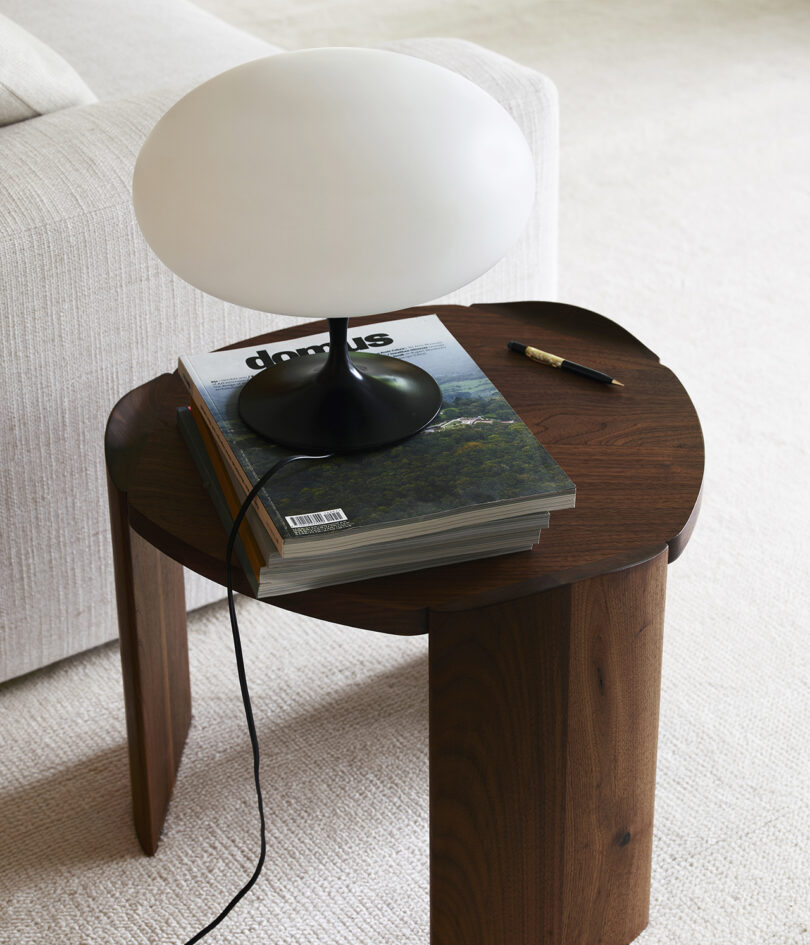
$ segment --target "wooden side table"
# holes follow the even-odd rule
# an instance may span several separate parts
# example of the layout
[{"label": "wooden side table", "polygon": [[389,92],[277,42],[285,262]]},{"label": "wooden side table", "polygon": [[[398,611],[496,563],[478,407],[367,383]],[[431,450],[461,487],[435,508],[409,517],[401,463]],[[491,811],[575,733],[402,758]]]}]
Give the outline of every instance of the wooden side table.
[{"label": "wooden side table", "polygon": [[[676,376],[624,329],[595,313],[561,303],[523,303],[417,308],[385,318],[437,312],[577,485],[577,508],[552,514],[552,524],[535,551],[277,597],[272,603],[301,614],[393,634],[429,633],[430,831],[431,942],[435,945],[625,945],[646,926],[648,915],[666,566],[682,552],[697,518],[703,472],[703,440],[697,414]],[[112,412],[105,434],[135,826],[145,852],[155,851],[191,717],[182,564],[224,584],[224,533],[177,430],[174,410],[188,399],[175,375],[163,375],[124,396]],[[614,389],[534,364],[507,351],[505,343],[513,337],[613,374],[627,386]],[[295,327],[256,339],[264,344],[301,335]],[[236,587],[249,594],[244,576],[237,572]]]}]

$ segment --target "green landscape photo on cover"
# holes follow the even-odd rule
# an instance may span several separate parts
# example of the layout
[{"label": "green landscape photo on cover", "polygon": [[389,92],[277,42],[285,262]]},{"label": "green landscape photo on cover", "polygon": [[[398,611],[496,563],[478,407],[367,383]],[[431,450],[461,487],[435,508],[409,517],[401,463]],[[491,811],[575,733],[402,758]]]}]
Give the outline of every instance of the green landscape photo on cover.
[{"label": "green landscape photo on cover", "polygon": [[[351,345],[411,361],[430,373],[442,388],[443,406],[435,420],[423,431],[400,444],[369,453],[340,456],[308,467],[298,464],[293,472],[283,471],[273,479],[272,491],[259,494],[280,533],[286,537],[360,527],[377,527],[494,503],[501,506],[533,496],[571,497],[572,506],[575,486],[435,314],[348,329]],[[277,459],[288,453],[254,434],[238,417],[238,393],[254,372],[252,367],[307,354],[309,348],[322,346],[329,339],[325,333],[288,342],[271,350],[245,348],[181,358],[181,369],[189,373],[215,421],[252,483]],[[286,519],[334,509],[341,510],[345,518],[292,529]]]}]

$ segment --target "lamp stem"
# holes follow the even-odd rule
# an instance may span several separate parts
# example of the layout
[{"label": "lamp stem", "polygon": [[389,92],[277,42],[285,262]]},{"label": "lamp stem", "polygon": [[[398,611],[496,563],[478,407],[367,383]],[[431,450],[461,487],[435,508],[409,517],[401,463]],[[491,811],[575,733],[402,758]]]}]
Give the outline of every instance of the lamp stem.
[{"label": "lamp stem", "polygon": [[328,383],[331,387],[356,384],[358,381],[362,382],[363,378],[359,370],[353,365],[349,354],[348,343],[348,318],[328,318],[330,342],[329,352],[326,362],[320,372],[319,380]]}]

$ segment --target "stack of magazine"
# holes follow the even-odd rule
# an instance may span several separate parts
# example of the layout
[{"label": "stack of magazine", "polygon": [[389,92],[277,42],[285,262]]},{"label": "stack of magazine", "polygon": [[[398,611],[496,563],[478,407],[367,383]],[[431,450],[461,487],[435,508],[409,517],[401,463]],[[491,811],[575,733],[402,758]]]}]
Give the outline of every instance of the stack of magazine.
[{"label": "stack of magazine", "polygon": [[[549,511],[574,507],[575,486],[435,314],[350,328],[350,350],[374,350],[415,363],[433,375],[443,391],[443,407],[429,427],[402,443],[373,452],[332,457],[318,462],[290,464],[273,477],[249,508],[236,543],[236,554],[256,596],[265,597],[362,579],[531,549],[549,523]],[[189,391],[191,406],[178,409],[178,425],[227,532],[250,489],[270,466],[289,452],[255,435],[238,417],[238,392],[256,371],[275,363],[329,349],[326,333],[259,348],[241,348],[180,358],[178,372]]]}]

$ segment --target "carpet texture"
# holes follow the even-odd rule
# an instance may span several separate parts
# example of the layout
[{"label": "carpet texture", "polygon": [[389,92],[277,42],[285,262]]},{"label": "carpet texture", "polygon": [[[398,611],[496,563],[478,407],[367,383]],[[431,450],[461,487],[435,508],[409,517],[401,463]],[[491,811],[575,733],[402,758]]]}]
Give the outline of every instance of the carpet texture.
[{"label": "carpet texture", "polygon": [[[704,505],[692,542],[669,573],[650,923],[639,945],[806,945],[810,940],[810,660],[808,649],[810,582],[805,548],[810,524],[807,362],[810,346],[806,307],[810,237],[810,8],[799,0],[674,0],[668,3],[507,0],[276,2],[271,9],[257,0],[205,0],[207,8],[283,47],[374,42],[419,35],[452,35],[478,42],[545,72],[558,83],[562,118],[560,298],[610,315],[634,333],[680,375],[701,416],[708,450]],[[161,847],[153,860],[141,856],[130,826],[123,705],[116,647],[107,646],[3,686],[0,785],[0,943],[6,945],[182,942],[213,916],[250,874],[259,845],[251,766],[224,608],[218,605],[192,615],[189,632],[195,716]],[[427,641],[395,638],[308,621],[251,601],[240,602],[246,655],[262,749],[270,844],[266,873],[207,943],[427,943]]]}]

